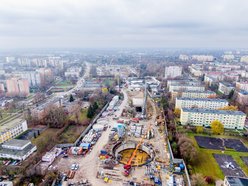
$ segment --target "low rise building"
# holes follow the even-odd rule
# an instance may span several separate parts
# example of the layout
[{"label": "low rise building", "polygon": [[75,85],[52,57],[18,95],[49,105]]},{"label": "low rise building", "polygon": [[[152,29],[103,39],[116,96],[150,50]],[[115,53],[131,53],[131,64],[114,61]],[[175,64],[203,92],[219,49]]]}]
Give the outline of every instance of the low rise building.
[{"label": "low rise building", "polygon": [[14,185],[12,181],[0,181],[0,186],[13,186]]},{"label": "low rise building", "polygon": [[212,121],[217,120],[221,122],[224,126],[224,128],[231,129],[243,129],[245,124],[246,114],[240,111],[219,110],[215,110],[199,108],[182,108],[181,110],[180,121],[182,125],[189,125],[209,127],[210,126]]},{"label": "low rise building", "polygon": [[200,108],[213,109],[217,109],[222,108],[226,106],[228,106],[228,101],[224,99],[219,99],[201,98],[176,98],[176,101],[175,108],[181,109],[182,108]]},{"label": "low rise building", "polygon": [[27,121],[22,119],[15,119],[11,121],[6,123],[1,124],[0,129],[0,143],[2,143],[14,138],[15,137],[26,131],[28,129],[27,125]]},{"label": "low rise building", "polygon": [[95,81],[92,81],[88,80],[86,81],[85,81],[84,85],[84,89],[91,90],[101,89],[101,84]]},{"label": "low rise building", "polygon": [[36,118],[39,119],[43,119],[51,108],[54,107],[58,107],[62,106],[61,103],[61,98],[54,97],[54,98],[47,100],[44,102],[38,105],[34,108],[31,111],[31,115]]},{"label": "low rise building", "polygon": [[1,145],[0,150],[0,158],[2,158],[18,160],[22,161],[29,157],[31,154],[37,150],[37,147],[30,142],[32,141],[27,140],[23,140],[13,139]]}]

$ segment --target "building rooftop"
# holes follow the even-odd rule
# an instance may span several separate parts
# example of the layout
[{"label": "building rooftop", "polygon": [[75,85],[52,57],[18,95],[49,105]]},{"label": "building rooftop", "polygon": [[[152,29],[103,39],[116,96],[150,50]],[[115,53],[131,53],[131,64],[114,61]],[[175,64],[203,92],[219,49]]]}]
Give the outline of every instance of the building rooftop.
[{"label": "building rooftop", "polygon": [[226,177],[226,181],[227,179],[230,185],[231,186],[247,186],[248,184],[248,178],[234,177]]},{"label": "building rooftop", "polygon": [[193,85],[200,85],[203,83],[199,81],[187,80],[183,79],[185,80],[168,80],[167,82],[171,85],[188,85],[186,84]]},{"label": "building rooftop", "polygon": [[248,81],[244,81],[242,82],[236,82],[236,84],[248,84]]},{"label": "building rooftop", "polygon": [[227,87],[233,87],[235,86],[230,83],[226,82],[220,82],[220,84],[222,84],[226,86]]},{"label": "building rooftop", "polygon": [[0,124],[0,135],[3,131],[4,132],[14,127],[19,124],[23,123],[25,120],[21,118],[16,118],[8,122],[4,122]]},{"label": "building rooftop", "polygon": [[177,100],[182,100],[197,101],[201,101],[216,102],[227,102],[228,104],[228,101],[224,99],[218,99],[204,98],[194,98],[180,97],[181,98],[177,98]]},{"label": "building rooftop", "polygon": [[183,108],[181,109],[185,112],[192,112],[196,113],[194,112],[203,113],[218,114],[233,115],[237,115],[246,116],[246,114],[240,111],[223,110],[215,110],[200,108]]},{"label": "building rooftop", "polygon": [[13,139],[11,140],[10,140],[2,144],[2,146],[8,146],[17,147],[21,148],[31,142],[28,140],[21,140],[17,139]]},{"label": "building rooftop", "polygon": [[42,103],[35,108],[38,110],[42,110],[52,104],[56,104],[55,103],[60,101],[60,98],[56,97],[52,97],[54,98],[51,98]]},{"label": "building rooftop", "polygon": [[194,84],[173,84],[169,86],[182,87],[205,87],[205,85],[200,84],[194,85],[196,84],[192,85]]},{"label": "building rooftop", "polygon": [[248,91],[244,90],[239,90],[238,92],[244,95],[248,95]]},{"label": "building rooftop", "polygon": [[0,154],[6,154],[18,156],[23,156],[29,152],[29,151],[35,147],[33,144],[30,144],[22,150],[7,149],[7,148],[0,147]]},{"label": "building rooftop", "polygon": [[[204,93],[213,94],[217,94],[215,92],[208,90],[204,91],[196,90],[186,90],[182,91],[182,94],[184,92],[195,93]],[[177,91],[172,91],[175,92],[179,92]]]}]

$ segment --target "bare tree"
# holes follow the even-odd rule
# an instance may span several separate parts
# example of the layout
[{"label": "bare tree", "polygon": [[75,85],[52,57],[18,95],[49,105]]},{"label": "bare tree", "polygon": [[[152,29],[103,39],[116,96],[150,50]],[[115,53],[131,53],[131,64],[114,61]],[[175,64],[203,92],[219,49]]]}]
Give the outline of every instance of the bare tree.
[{"label": "bare tree", "polygon": [[207,183],[204,178],[201,174],[197,173],[198,174],[193,174],[191,177],[191,182],[192,186],[206,186],[207,184]]},{"label": "bare tree", "polygon": [[44,100],[45,98],[45,94],[43,93],[37,92],[39,93],[36,93],[32,101],[33,103],[37,103]]},{"label": "bare tree", "polygon": [[44,119],[44,123],[48,125],[49,127],[56,128],[62,128],[66,123],[67,115],[65,113],[64,109],[60,107],[56,108],[58,107],[52,107],[46,115]]},{"label": "bare tree", "polygon": [[198,159],[197,158],[198,153],[191,139],[188,138],[184,136],[180,137],[179,137],[178,143],[180,152],[181,155],[186,162],[187,163],[194,163],[194,160]]}]

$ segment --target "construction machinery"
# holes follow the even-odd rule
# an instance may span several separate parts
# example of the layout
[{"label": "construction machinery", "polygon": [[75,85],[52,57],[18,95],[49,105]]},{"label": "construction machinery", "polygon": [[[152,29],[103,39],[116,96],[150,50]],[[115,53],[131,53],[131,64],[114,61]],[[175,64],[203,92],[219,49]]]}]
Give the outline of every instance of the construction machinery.
[{"label": "construction machinery", "polygon": [[150,124],[146,133],[146,135],[143,135],[140,141],[137,145],[130,158],[127,163],[127,164],[124,165],[124,170],[125,168],[124,174],[125,176],[129,176],[130,172],[131,172],[131,168],[132,168],[131,164],[133,160],[136,155],[137,151],[139,148],[143,143],[145,137],[149,132],[151,128],[151,124]]}]

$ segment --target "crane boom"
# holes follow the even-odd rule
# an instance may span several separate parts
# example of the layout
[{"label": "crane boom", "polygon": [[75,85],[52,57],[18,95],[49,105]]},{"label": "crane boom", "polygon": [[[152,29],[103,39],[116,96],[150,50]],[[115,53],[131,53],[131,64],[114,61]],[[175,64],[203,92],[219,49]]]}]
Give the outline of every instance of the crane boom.
[{"label": "crane boom", "polygon": [[[137,151],[142,143],[143,143],[145,135],[144,135],[140,141],[137,145],[135,149],[132,154],[132,155],[126,165],[127,166],[131,167],[130,166],[132,161],[135,156]],[[150,124],[146,133],[146,134],[150,131],[151,125],[152,124]]]}]

